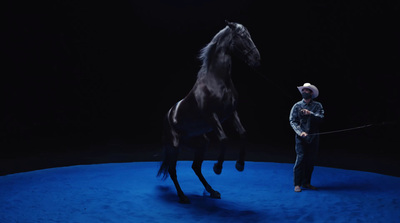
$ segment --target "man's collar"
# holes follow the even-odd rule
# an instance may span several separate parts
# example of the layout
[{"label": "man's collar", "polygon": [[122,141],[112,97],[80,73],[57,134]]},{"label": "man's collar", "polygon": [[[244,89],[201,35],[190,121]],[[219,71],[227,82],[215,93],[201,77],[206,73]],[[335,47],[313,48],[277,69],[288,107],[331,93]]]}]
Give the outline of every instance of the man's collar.
[{"label": "man's collar", "polygon": [[309,102],[309,103],[306,102],[305,99],[303,99],[301,100],[303,104],[311,104],[313,102],[312,98]]}]

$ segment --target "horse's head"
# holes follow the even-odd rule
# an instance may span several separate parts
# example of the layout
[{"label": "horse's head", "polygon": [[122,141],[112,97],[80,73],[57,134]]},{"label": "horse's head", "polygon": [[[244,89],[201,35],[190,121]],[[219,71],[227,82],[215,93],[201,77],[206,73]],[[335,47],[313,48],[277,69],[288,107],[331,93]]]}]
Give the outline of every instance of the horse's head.
[{"label": "horse's head", "polygon": [[242,25],[241,24],[232,22],[226,21],[227,25],[231,29],[232,33],[232,39],[231,50],[242,59],[250,66],[254,68],[258,67],[260,64],[260,55],[258,50],[251,38],[250,34],[246,28]]}]

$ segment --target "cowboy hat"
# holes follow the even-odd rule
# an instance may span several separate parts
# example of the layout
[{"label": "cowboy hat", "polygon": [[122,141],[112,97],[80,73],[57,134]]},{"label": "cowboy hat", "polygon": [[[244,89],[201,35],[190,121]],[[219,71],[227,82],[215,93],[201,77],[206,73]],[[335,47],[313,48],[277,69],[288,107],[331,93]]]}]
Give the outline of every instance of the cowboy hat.
[{"label": "cowboy hat", "polygon": [[317,97],[318,97],[319,93],[319,91],[317,87],[309,83],[304,83],[303,86],[299,86],[297,87],[301,94],[303,92],[301,91],[305,88],[306,88],[312,91],[313,92],[312,97],[313,99]]}]

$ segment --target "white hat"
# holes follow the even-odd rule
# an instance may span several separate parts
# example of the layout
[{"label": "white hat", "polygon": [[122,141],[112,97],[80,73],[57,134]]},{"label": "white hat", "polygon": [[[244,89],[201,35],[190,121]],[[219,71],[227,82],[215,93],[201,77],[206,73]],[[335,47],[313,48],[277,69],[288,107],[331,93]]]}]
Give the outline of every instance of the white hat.
[{"label": "white hat", "polygon": [[312,85],[309,83],[304,83],[303,86],[301,86],[297,87],[301,94],[303,92],[301,91],[305,88],[306,88],[312,91],[313,92],[312,97],[313,99],[317,97],[318,97],[319,93],[319,91],[317,87],[313,85]]}]

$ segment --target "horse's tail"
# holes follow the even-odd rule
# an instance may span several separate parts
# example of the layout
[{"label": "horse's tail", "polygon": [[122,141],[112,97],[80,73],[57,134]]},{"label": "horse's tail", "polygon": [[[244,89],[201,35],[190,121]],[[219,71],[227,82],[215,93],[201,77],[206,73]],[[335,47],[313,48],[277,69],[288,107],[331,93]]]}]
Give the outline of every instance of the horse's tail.
[{"label": "horse's tail", "polygon": [[163,149],[163,160],[158,171],[157,176],[158,177],[162,176],[162,180],[164,180],[168,178],[169,174],[169,170],[170,166],[174,164],[177,160],[177,157],[178,149],[173,146],[173,137],[174,131],[171,125],[170,126],[169,118],[170,110],[165,117],[164,122],[163,136],[162,140],[163,146],[162,151]]},{"label": "horse's tail", "polygon": [[164,157],[157,174],[157,178],[158,177],[162,176],[162,180],[164,180],[168,178],[169,174],[168,170],[169,170],[170,163],[170,159],[168,155],[168,148],[165,146],[163,146]]},{"label": "horse's tail", "polygon": [[164,180],[168,178],[169,174],[169,170],[171,166],[174,168],[176,168],[174,166],[176,165],[178,154],[178,148],[174,147],[169,142],[168,144],[164,144],[162,150],[163,148],[163,159],[161,163],[160,167],[158,171],[157,176],[158,177],[162,176],[162,180]]}]

